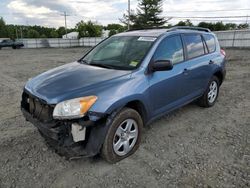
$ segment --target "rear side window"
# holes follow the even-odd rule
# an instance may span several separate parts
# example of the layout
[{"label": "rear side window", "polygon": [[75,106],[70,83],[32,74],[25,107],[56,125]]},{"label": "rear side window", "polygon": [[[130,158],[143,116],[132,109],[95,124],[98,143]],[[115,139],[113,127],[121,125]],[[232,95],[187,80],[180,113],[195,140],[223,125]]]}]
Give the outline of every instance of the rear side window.
[{"label": "rear side window", "polygon": [[203,35],[208,48],[209,53],[211,53],[215,51],[216,49],[216,45],[214,36],[210,35]]},{"label": "rear side window", "polygon": [[187,34],[189,35],[184,35],[184,38],[187,49],[187,54],[189,59],[190,59],[201,56],[205,54],[204,46],[203,44],[201,35],[197,34]]},{"label": "rear side window", "polygon": [[179,63],[183,61],[184,61],[184,54],[182,42],[181,38],[178,34],[178,36],[174,36],[165,38],[159,45],[154,55],[154,60],[168,60],[172,61],[173,64]]}]

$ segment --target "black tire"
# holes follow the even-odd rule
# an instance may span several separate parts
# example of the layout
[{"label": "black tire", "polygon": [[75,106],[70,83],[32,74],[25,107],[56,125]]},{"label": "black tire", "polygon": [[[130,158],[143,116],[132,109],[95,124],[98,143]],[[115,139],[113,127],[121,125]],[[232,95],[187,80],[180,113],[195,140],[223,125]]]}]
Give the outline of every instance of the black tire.
[{"label": "black tire", "polygon": [[[209,82],[209,83],[206,90],[203,95],[203,96],[198,99],[198,105],[202,107],[208,108],[213,106],[216,102],[219,95],[220,84],[219,79],[215,76],[213,76]],[[208,95],[210,91],[210,85],[214,82],[216,82],[217,86],[217,95],[213,102],[209,102]]]},{"label": "black tire", "polygon": [[[141,117],[139,113],[136,111],[130,108],[124,108],[115,116],[111,123],[102,147],[101,154],[101,155],[107,162],[111,163],[115,163],[133,154],[138,148],[140,144],[141,139],[141,135],[143,126],[143,122]],[[137,139],[134,146],[131,149],[126,155],[120,156],[116,154],[113,147],[113,143],[116,132],[118,128],[124,121],[129,120],[127,119],[131,119],[134,120],[137,124],[138,130],[138,134]]]},{"label": "black tire", "polygon": [[16,46],[12,46],[13,50],[14,49],[18,48]]}]

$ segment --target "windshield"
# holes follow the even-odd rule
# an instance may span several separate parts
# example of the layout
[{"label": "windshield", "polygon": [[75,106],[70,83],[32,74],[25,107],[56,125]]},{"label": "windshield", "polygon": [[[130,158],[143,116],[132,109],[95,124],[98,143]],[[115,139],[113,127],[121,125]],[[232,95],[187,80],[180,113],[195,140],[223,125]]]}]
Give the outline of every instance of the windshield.
[{"label": "windshield", "polygon": [[153,37],[124,36],[115,36],[108,39],[100,44],[96,47],[80,61],[90,65],[97,66],[114,69],[125,70],[132,70],[138,67],[141,62],[153,43],[157,39]]}]

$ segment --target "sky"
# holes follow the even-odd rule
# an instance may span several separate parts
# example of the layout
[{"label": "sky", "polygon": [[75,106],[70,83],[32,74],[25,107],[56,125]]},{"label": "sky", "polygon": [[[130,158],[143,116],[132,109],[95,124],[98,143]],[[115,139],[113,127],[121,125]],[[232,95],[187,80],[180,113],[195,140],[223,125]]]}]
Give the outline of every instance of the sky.
[{"label": "sky", "polygon": [[[0,0],[0,17],[3,17],[8,24],[29,25],[41,25],[51,27],[57,27],[64,26],[64,19],[63,12],[67,12],[67,25],[72,28],[81,20],[92,20],[104,25],[111,23],[120,23],[119,19],[127,10],[127,6],[128,0],[49,0]],[[248,22],[250,24],[250,0],[163,0],[163,11],[162,16],[167,17],[190,17],[191,21],[195,23],[202,21],[216,21],[221,20],[227,22],[234,21],[237,23],[243,23]],[[235,18],[191,18],[194,17],[211,17],[234,16],[249,16],[249,17]],[[136,0],[131,0],[131,9],[135,10],[139,1]],[[174,24],[181,20],[185,20],[187,18],[173,18],[168,22]]]}]

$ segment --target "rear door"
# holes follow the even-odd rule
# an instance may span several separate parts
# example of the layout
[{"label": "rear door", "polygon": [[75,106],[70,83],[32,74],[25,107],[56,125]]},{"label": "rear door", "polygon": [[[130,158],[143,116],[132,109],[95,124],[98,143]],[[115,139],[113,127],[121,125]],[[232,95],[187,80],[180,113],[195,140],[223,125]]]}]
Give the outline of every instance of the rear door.
[{"label": "rear door", "polygon": [[188,65],[189,65],[186,71],[186,74],[188,74],[190,79],[188,84],[188,88],[190,95],[190,97],[196,97],[200,95],[204,92],[204,86],[206,86],[207,80],[208,76],[209,78],[209,73],[207,69],[207,65],[209,64],[209,58],[207,55],[207,48],[200,33],[191,33],[187,34],[183,34],[182,36],[185,44],[186,52],[186,56]]},{"label": "rear door", "polygon": [[207,76],[207,84],[211,78],[211,77],[214,72],[214,68],[215,70],[218,66],[217,64],[221,62],[221,55],[219,51],[219,49],[217,49],[216,41],[215,37],[211,34],[203,34],[203,37],[205,45],[207,48],[207,53],[206,58],[207,56],[207,61],[206,72],[208,73]]},{"label": "rear door", "polygon": [[174,66],[172,70],[168,71],[159,71],[148,75],[148,78],[150,86],[150,97],[151,107],[153,111],[152,114],[154,116],[160,115],[160,114],[177,107],[188,101],[187,97],[190,93],[190,89],[188,87],[190,81],[190,75],[185,72],[189,67],[189,63],[185,61],[184,49],[183,42],[180,35],[174,35],[163,39],[156,50],[152,60],[154,62],[158,60],[171,60]]},{"label": "rear door", "polygon": [[7,40],[6,42],[6,46],[11,47],[12,47],[12,42],[13,44],[12,40]]}]

